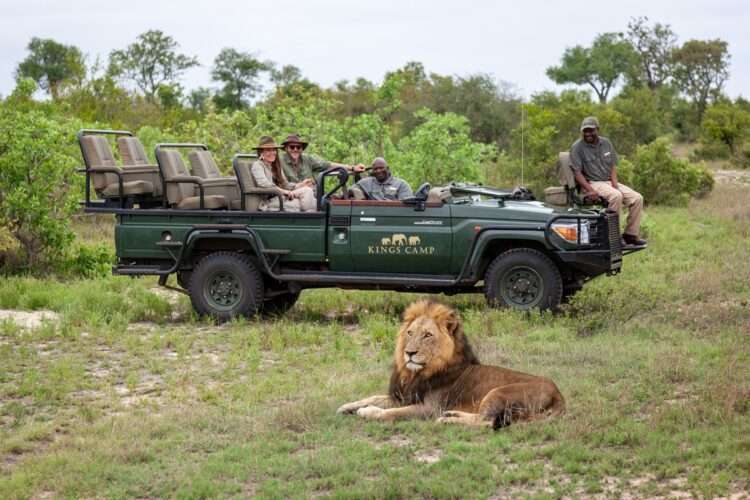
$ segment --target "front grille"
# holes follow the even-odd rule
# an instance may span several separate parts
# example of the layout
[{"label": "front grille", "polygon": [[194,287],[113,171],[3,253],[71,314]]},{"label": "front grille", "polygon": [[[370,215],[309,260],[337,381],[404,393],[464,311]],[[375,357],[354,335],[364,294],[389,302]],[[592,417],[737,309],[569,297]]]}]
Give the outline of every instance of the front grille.
[{"label": "front grille", "polygon": [[619,215],[615,212],[606,212],[605,219],[607,222],[609,242],[609,246],[612,257],[621,256],[622,252],[622,248],[619,224]]}]

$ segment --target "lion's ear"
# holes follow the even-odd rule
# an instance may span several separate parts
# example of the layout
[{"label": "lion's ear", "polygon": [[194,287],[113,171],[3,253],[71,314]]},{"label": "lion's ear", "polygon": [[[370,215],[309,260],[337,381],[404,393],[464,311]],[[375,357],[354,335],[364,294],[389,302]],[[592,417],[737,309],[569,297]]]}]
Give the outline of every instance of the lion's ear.
[{"label": "lion's ear", "polygon": [[457,333],[461,331],[461,321],[458,315],[455,311],[451,310],[445,318],[445,325],[446,329],[450,334],[451,336],[455,337]]}]

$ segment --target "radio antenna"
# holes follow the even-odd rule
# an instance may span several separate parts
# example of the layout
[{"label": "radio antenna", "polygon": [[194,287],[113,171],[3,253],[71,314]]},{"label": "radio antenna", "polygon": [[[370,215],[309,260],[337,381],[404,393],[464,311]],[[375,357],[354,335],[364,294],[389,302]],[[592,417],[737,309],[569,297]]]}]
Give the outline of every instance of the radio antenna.
[{"label": "radio antenna", "polygon": [[524,104],[521,100],[521,186],[524,186],[524,177],[525,155],[525,129]]}]

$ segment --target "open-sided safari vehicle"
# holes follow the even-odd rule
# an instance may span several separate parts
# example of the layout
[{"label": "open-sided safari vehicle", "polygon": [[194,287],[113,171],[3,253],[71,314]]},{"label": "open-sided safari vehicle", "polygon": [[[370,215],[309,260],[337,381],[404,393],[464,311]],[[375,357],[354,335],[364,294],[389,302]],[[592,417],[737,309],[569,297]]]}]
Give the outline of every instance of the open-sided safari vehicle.
[{"label": "open-sided safari vehicle", "polygon": [[[317,212],[300,213],[258,211],[259,201],[275,193],[254,186],[248,169],[255,155],[239,154],[232,159],[235,176],[221,177],[206,146],[195,144],[164,144],[156,146],[158,180],[151,167],[149,180],[136,178],[130,164],[116,166],[107,141],[86,139],[113,133],[119,138],[133,138],[128,133],[90,130],[79,133],[87,177],[86,212],[116,214],[116,264],[112,272],[122,275],[157,275],[164,286],[170,274],[176,274],[178,284],[188,293],[197,312],[225,320],[236,316],[285,311],[294,304],[303,289],[329,287],[418,292],[484,293],[489,304],[523,309],[554,308],[595,276],[621,272],[623,251],[617,214],[598,209],[555,207],[535,200],[526,189],[506,190],[458,183],[431,189],[427,183],[418,188],[414,197],[404,201],[374,201],[360,191],[352,198],[350,175],[343,168],[332,168],[317,177]],[[180,151],[188,152],[193,171],[189,173]],[[99,199],[91,200],[92,185]],[[114,174],[105,181],[94,177]],[[122,159],[129,158],[120,147]]]}]

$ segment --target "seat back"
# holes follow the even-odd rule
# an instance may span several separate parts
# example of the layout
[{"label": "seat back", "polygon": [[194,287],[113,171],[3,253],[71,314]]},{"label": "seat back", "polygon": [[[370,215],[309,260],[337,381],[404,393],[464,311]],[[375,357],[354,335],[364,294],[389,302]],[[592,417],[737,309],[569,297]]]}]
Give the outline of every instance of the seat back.
[{"label": "seat back", "polygon": [[561,152],[558,154],[557,167],[557,174],[561,186],[565,187],[569,190],[574,191],[576,190],[577,185],[569,152]]},{"label": "seat back", "polygon": [[196,196],[196,185],[188,183],[172,183],[166,182],[180,176],[190,176],[180,154],[178,151],[166,149],[159,149],[157,152],[157,161],[162,176],[166,184],[166,194],[167,200],[170,205],[174,205],[180,203],[183,199]]},{"label": "seat back", "polygon": [[[106,167],[118,167],[116,163],[108,140],[104,137],[100,135],[85,135],[80,138],[81,146],[84,152],[84,158],[87,163],[87,167],[92,168],[105,166]],[[90,175],[95,191],[100,192],[105,189],[108,185],[118,183],[118,178],[116,174],[110,173],[98,173],[94,172]]]},{"label": "seat back", "polygon": [[210,151],[204,150],[194,150],[189,153],[189,159],[194,175],[205,179],[220,178],[221,174],[216,164]]},{"label": "seat back", "polygon": [[260,194],[242,194],[248,191],[258,188],[250,171],[252,165],[255,160],[251,159],[242,159],[238,158],[233,163],[236,175],[239,183],[241,194],[244,198],[244,209],[247,211],[258,211],[261,203],[267,196]]},{"label": "seat back", "polygon": [[150,165],[153,164],[149,161],[142,144],[138,138],[129,136],[118,137],[117,145],[124,165],[129,166]]}]

